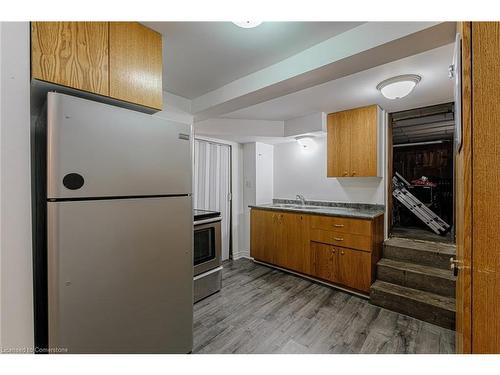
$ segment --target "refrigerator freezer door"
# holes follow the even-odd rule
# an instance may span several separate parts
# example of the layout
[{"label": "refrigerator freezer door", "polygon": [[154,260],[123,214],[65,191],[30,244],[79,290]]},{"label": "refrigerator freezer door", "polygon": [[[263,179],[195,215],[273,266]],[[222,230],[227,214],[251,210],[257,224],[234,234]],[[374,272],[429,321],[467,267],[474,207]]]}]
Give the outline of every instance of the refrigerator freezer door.
[{"label": "refrigerator freezer door", "polygon": [[193,300],[193,274],[191,197],[170,197],[162,198],[123,199],[87,201],[48,202],[48,261],[49,347],[66,349],[71,353],[188,353],[192,348]]},{"label": "refrigerator freezer door", "polygon": [[191,149],[190,138],[191,126],[117,107],[57,93],[49,93],[47,99],[47,198],[75,198],[180,194],[191,194]]}]

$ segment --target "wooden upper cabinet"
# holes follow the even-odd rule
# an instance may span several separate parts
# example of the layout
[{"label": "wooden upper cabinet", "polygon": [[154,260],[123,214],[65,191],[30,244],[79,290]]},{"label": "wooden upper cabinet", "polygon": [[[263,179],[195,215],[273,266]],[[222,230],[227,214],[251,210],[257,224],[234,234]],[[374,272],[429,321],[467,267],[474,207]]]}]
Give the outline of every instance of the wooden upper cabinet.
[{"label": "wooden upper cabinet", "polygon": [[148,113],[163,109],[162,78],[162,35],[136,22],[32,22],[31,47],[32,78],[43,81],[112,98],[139,106],[148,107]]},{"label": "wooden upper cabinet", "polygon": [[110,78],[109,85],[109,95],[114,98],[161,110],[163,105],[162,96],[162,35],[136,22],[109,22],[109,29]]},{"label": "wooden upper cabinet", "polygon": [[346,112],[341,112],[328,115],[327,160],[328,177],[346,177],[350,176],[351,165],[350,160],[351,138],[351,132],[349,127],[349,123]]},{"label": "wooden upper cabinet", "polygon": [[54,83],[76,89],[104,95],[109,95],[109,87],[108,22],[34,22],[31,24],[32,30],[31,36],[32,54],[32,78]]},{"label": "wooden upper cabinet", "polygon": [[379,108],[375,105],[334,113],[328,115],[327,141],[327,177],[375,177],[379,175],[378,138],[378,128]]}]

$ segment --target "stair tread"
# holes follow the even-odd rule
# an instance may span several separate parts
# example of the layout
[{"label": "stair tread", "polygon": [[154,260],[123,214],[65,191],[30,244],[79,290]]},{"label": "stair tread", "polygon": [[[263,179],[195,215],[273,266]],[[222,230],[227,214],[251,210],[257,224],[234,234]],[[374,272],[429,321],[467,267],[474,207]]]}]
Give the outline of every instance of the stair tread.
[{"label": "stair tread", "polygon": [[391,294],[397,295],[406,298],[437,307],[453,312],[455,312],[455,298],[450,297],[446,297],[436,294],[402,286],[378,280],[370,287],[373,289]]},{"label": "stair tread", "polygon": [[383,266],[394,268],[401,270],[414,272],[432,276],[442,278],[453,281],[456,281],[456,277],[452,275],[450,271],[445,269],[408,262],[402,261],[387,258],[383,258],[376,264]]},{"label": "stair tread", "polygon": [[384,241],[384,246],[390,246],[403,248],[407,248],[416,250],[429,252],[452,256],[456,254],[456,246],[453,244],[411,239],[396,237],[392,237]]}]

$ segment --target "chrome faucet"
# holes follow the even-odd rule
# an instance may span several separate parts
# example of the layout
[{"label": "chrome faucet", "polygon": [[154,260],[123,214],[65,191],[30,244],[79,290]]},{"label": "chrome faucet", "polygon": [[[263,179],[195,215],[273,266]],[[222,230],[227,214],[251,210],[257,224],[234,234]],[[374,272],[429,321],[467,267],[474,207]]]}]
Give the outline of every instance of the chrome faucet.
[{"label": "chrome faucet", "polygon": [[297,196],[296,194],[296,199],[299,200],[301,205],[306,205],[306,203],[305,199],[303,195],[298,194]]}]

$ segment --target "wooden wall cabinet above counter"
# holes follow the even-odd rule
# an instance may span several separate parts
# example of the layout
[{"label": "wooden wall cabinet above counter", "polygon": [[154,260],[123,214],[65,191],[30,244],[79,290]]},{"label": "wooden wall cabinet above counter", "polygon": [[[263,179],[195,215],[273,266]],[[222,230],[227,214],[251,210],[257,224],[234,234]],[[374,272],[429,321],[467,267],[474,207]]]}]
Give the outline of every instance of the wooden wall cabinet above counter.
[{"label": "wooden wall cabinet above counter", "polygon": [[327,177],[377,177],[382,175],[382,157],[379,144],[382,136],[381,131],[384,119],[383,112],[377,105],[372,105],[366,107],[358,108],[329,114],[327,120]]},{"label": "wooden wall cabinet above counter", "polygon": [[136,22],[32,22],[31,27],[31,63],[32,79],[43,81],[149,108],[157,111],[162,109],[163,102],[162,85],[162,38],[160,34]]}]

